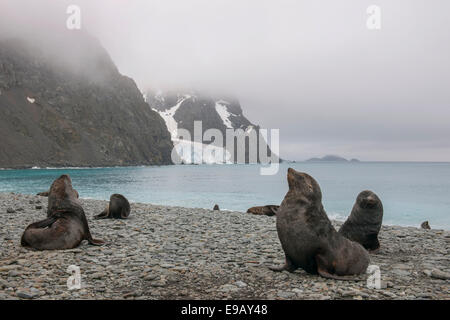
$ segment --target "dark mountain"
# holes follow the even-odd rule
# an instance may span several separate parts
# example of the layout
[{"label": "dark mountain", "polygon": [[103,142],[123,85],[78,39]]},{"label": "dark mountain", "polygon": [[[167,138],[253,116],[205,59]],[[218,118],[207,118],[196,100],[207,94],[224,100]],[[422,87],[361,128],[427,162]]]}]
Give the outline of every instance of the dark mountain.
[{"label": "dark mountain", "polygon": [[[239,136],[244,136],[253,130],[256,134],[258,144],[262,138],[259,131],[260,127],[250,122],[243,114],[242,107],[237,99],[230,97],[209,95],[197,92],[179,93],[181,92],[156,92],[149,90],[144,93],[145,99],[152,109],[158,112],[165,121],[168,129],[173,139],[177,139],[177,130],[182,128],[189,131],[193,140],[194,134],[194,121],[202,121],[202,134],[209,129],[217,129],[221,131],[224,139],[224,145],[226,145],[226,129],[242,129],[243,133]],[[245,163],[253,162],[249,157],[249,144],[246,140],[245,151]],[[269,157],[271,152],[264,139],[263,144],[267,148]],[[236,145],[234,149],[235,158],[235,162],[243,162],[237,161],[236,150]],[[235,137],[235,144],[239,140]],[[259,155],[256,160],[260,162]],[[274,154],[273,161],[276,158]]]},{"label": "dark mountain", "polygon": [[62,39],[56,39],[51,45],[14,39],[0,40],[0,167],[15,168],[37,166],[106,166],[171,164],[170,156],[173,145],[164,123],[160,116],[149,108],[133,80],[120,74],[109,56],[97,40],[84,33],[69,33]]}]

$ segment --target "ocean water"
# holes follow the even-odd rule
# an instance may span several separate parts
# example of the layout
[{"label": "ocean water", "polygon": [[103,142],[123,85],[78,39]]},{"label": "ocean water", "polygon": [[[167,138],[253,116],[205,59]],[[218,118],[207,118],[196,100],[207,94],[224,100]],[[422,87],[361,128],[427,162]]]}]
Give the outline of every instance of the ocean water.
[{"label": "ocean water", "polygon": [[366,189],[372,190],[381,198],[384,208],[384,224],[408,226],[419,226],[423,221],[428,220],[432,228],[450,229],[450,163],[402,163],[376,162],[342,163],[337,162],[323,163],[297,162],[299,163],[281,163],[278,175],[268,176],[260,176],[260,165],[187,165],[144,167],[98,168],[81,169],[77,168],[53,169],[0,170],[0,192],[13,192],[31,194],[47,190],[54,179],[63,174],[69,174],[81,197],[107,200],[112,193],[123,193],[130,201],[166,205],[192,207],[211,208],[217,203],[221,209],[244,211],[251,206],[271,204],[280,204],[287,190],[286,172],[288,167],[311,174],[318,182],[322,188],[324,208],[331,218],[342,220],[348,216],[359,192]]}]

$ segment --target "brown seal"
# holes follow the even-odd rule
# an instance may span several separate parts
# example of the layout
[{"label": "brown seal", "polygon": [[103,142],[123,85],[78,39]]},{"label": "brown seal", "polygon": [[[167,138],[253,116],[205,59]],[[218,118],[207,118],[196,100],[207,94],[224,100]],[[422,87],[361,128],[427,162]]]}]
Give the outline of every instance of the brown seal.
[{"label": "brown seal", "polygon": [[322,205],[322,195],[319,185],[312,177],[305,173],[298,172],[289,167],[287,177],[289,189],[276,214],[276,225],[279,238],[286,257],[286,262],[284,266],[270,268],[275,271],[287,270],[291,272],[298,268],[302,268],[309,273],[322,275],[322,277],[340,280],[357,280],[346,276],[352,275],[358,275],[366,272],[370,260],[368,252],[358,243],[348,240],[337,232],[332,225]]},{"label": "brown seal", "polygon": [[52,185],[49,192],[47,219],[31,224],[27,227],[22,236],[21,241],[21,245],[25,247],[29,247],[40,250],[71,249],[76,247],[80,244],[82,240],[88,240],[89,243],[95,245],[102,245],[105,241],[92,238],[84,211],[77,199],[77,193],[72,187],[71,180],[68,175],[63,175],[55,180]]},{"label": "brown seal", "polygon": [[422,230],[423,229],[430,230],[431,228],[428,221],[424,221],[421,225]]},{"label": "brown seal", "polygon": [[377,251],[380,246],[378,235],[381,228],[383,216],[383,206],[381,201],[377,195],[373,192],[368,190],[364,190],[358,195],[350,215],[340,229],[338,233],[351,240],[360,243],[363,247],[370,251]]},{"label": "brown seal", "polygon": [[105,219],[109,218],[118,219],[124,219],[128,218],[131,210],[129,202],[123,195],[119,194],[114,194],[110,196],[110,201],[103,212],[94,217],[96,219]]},{"label": "brown seal", "polygon": [[264,206],[260,206],[252,207],[247,210],[247,213],[250,213],[256,215],[261,215],[274,216],[279,208],[279,206],[277,205],[268,205]]},{"label": "brown seal", "polygon": [[218,205],[219,204],[215,204],[213,208],[213,210],[220,210],[220,209]]}]

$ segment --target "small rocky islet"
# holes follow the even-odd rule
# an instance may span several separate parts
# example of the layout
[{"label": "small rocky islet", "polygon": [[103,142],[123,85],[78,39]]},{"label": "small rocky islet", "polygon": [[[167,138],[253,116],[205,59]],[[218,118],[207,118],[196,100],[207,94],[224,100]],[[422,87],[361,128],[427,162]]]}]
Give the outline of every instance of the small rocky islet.
[{"label": "small rocky islet", "polygon": [[[47,197],[9,193],[0,193],[0,215],[3,224],[0,235],[0,299],[289,299],[312,299],[316,300],[335,299],[450,299],[450,232],[443,230],[427,230],[411,227],[383,226],[379,235],[381,246],[380,252],[371,255],[371,264],[380,266],[382,289],[369,289],[364,281],[339,281],[327,279],[298,270],[293,273],[284,272],[278,273],[269,270],[268,266],[280,264],[284,262],[284,254],[277,236],[275,217],[254,215],[240,212],[161,206],[148,204],[132,203],[130,217],[125,220],[94,220],[94,216],[104,209],[107,201],[80,199],[86,214],[92,234],[106,241],[104,247],[89,246],[85,240],[78,248],[68,250],[46,251],[34,251],[20,246],[20,238],[26,226],[46,217]],[[68,291],[67,280],[70,276],[66,269],[71,265],[79,266],[81,273],[81,289]],[[341,223],[333,220],[333,225],[338,229]]]}]

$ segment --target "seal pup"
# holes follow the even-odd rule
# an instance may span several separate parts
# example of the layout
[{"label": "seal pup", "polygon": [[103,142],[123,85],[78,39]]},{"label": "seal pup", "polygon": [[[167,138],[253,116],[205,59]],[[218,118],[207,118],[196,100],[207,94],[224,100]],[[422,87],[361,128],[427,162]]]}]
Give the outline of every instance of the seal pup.
[{"label": "seal pup", "polygon": [[110,196],[110,201],[103,212],[94,217],[96,219],[105,219],[109,218],[120,219],[124,219],[128,218],[131,210],[129,202],[123,195],[119,194],[114,194]]},{"label": "seal pup", "polygon": [[421,228],[426,230],[430,230],[431,228],[428,221],[424,221],[421,225]]},{"label": "seal pup", "polygon": [[358,194],[350,215],[340,229],[338,233],[351,240],[359,243],[366,249],[373,252],[378,250],[380,246],[378,235],[381,228],[383,216],[383,206],[381,201],[377,195],[374,192],[366,190]]},{"label": "seal pup", "polygon": [[82,240],[88,240],[89,243],[95,245],[102,245],[105,241],[92,238],[84,211],[81,205],[77,199],[77,193],[72,187],[71,180],[68,175],[63,175],[55,180],[52,185],[49,192],[47,219],[30,224],[25,230],[21,238],[21,245],[25,247],[29,247],[40,250],[72,249],[78,246]]},{"label": "seal pup", "polygon": [[279,208],[279,206],[277,205],[268,205],[264,206],[260,206],[252,207],[247,210],[247,213],[250,213],[256,215],[261,215],[274,216]]},{"label": "seal pup", "polygon": [[286,257],[286,263],[282,266],[269,268],[275,271],[285,270],[292,272],[298,268],[303,268],[307,273],[316,274],[326,278],[341,280],[359,280],[350,276],[365,273],[370,261],[368,252],[358,243],[348,240],[337,232],[332,225],[322,205],[322,195],[319,185],[312,177],[305,173],[298,172],[289,167],[287,175],[289,189],[276,214],[276,225],[279,239]]}]

